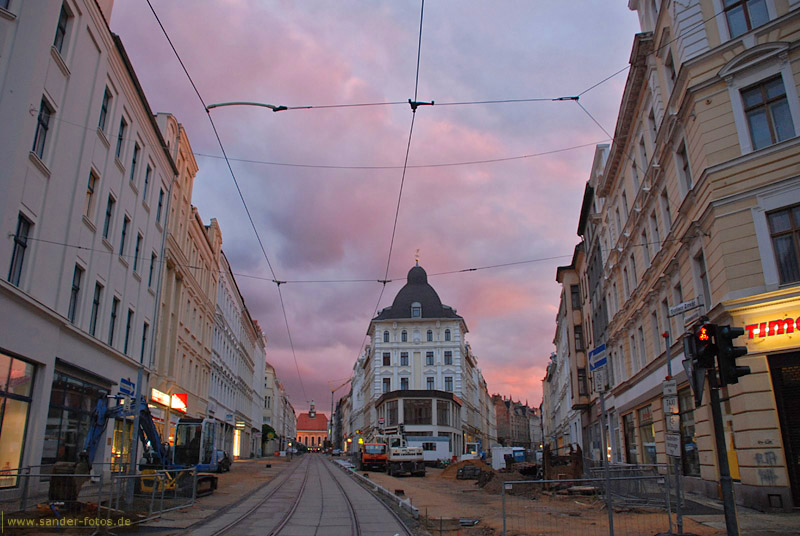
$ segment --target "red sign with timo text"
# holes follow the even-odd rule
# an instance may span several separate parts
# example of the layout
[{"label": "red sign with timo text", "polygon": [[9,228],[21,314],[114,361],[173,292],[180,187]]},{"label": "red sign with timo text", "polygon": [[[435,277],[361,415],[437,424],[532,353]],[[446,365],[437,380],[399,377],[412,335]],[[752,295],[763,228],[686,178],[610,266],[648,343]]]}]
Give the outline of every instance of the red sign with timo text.
[{"label": "red sign with timo text", "polygon": [[796,326],[800,331],[800,316],[797,319],[787,318],[754,324],[745,326],[748,339],[753,339],[757,337],[761,338],[769,336],[788,334],[793,333]]}]

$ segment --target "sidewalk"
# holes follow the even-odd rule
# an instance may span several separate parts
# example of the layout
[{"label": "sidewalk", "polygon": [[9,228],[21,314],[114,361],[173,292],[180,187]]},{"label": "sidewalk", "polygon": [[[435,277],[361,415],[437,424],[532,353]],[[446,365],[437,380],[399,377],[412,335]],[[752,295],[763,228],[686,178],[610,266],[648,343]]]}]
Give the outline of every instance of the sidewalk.
[{"label": "sidewalk", "polygon": [[[800,535],[800,512],[784,513],[765,513],[738,505],[737,509],[740,534],[746,534],[750,536]],[[694,515],[687,515],[686,517],[698,523],[724,532],[726,528],[724,516],[724,509],[721,501],[692,493],[686,495],[686,500],[695,502],[718,512],[714,514]]]},{"label": "sidewalk", "polygon": [[[142,524],[142,528],[147,527],[148,532],[163,532],[167,534],[175,534],[207,519],[220,514],[227,509],[250,496],[270,482],[288,466],[290,462],[288,458],[275,457],[267,457],[235,461],[229,472],[218,475],[218,488],[212,495],[197,499],[194,506],[180,509],[166,513],[159,518]],[[291,459],[297,461],[297,456]]]}]

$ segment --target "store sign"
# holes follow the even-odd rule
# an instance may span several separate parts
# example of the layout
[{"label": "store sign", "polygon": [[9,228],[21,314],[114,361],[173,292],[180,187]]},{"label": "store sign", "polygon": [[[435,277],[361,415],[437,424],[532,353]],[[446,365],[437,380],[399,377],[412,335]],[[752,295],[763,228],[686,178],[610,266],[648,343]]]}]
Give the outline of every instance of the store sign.
[{"label": "store sign", "polygon": [[787,318],[754,324],[746,325],[745,328],[748,339],[753,339],[756,337],[763,338],[769,336],[773,336],[793,333],[796,326],[800,331],[800,316],[797,319]]},{"label": "store sign", "polygon": [[151,388],[151,400],[164,406],[168,406],[172,409],[179,412],[187,413],[188,395],[185,393],[178,393],[170,395],[154,388]]}]

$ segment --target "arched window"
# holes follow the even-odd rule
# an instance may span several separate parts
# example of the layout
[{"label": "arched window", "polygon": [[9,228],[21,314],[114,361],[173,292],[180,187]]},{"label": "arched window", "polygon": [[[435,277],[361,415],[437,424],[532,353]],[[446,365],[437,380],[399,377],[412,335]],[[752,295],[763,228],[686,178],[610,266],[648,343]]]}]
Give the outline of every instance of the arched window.
[{"label": "arched window", "polygon": [[407,342],[408,340],[408,335],[406,330],[403,330],[401,333],[401,342]]},{"label": "arched window", "polygon": [[385,330],[383,333],[383,342],[386,343],[390,342],[390,335],[388,330]]},{"label": "arched window", "polygon": [[444,333],[445,342],[446,341],[451,341],[451,333],[450,329],[446,329]]},{"label": "arched window", "polygon": [[414,318],[420,318],[422,317],[421,310],[421,304],[418,302],[414,302],[411,306],[411,317]]},{"label": "arched window", "polygon": [[433,340],[433,334],[432,330],[427,330],[427,340],[428,342],[432,342]]}]

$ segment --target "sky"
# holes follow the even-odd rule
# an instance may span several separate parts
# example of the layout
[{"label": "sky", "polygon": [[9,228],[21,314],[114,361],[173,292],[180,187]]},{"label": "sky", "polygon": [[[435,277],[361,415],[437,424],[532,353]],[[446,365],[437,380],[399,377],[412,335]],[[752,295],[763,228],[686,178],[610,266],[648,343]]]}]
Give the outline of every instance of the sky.
[{"label": "sky", "polygon": [[[223,247],[249,310],[267,335],[267,359],[276,369],[297,412],[306,411],[312,399],[327,414],[332,390],[350,377],[380,296],[397,212],[397,222],[386,288],[378,307],[391,305],[419,251],[420,263],[444,303],[456,308],[468,325],[468,338],[491,392],[538,405],[555,332],[560,289],[555,268],[571,263],[584,186],[588,180],[595,144],[609,141],[604,129],[613,133],[627,72],[622,72],[580,96],[580,103],[602,126],[603,130],[574,102],[549,99],[577,95],[626,66],[639,21],[624,0],[587,0],[564,2],[443,0],[424,4],[420,41],[421,3],[401,0],[150,0],[205,103],[251,101],[291,107],[396,102],[405,104],[273,111],[254,107],[223,107],[210,111],[252,220],[251,224],[204,108],[145,1],[115,0],[110,28],[120,36],[154,112],[171,112],[186,129],[199,166],[192,200],[206,223],[216,217],[222,229]],[[280,287],[295,353],[291,348],[279,294],[256,234],[256,230],[278,281],[363,279],[367,282],[286,283]],[[520,261],[535,262],[448,275],[430,274]],[[541,101],[482,104],[447,104],[513,99],[546,99]],[[407,100],[436,103],[412,111]]]}]

